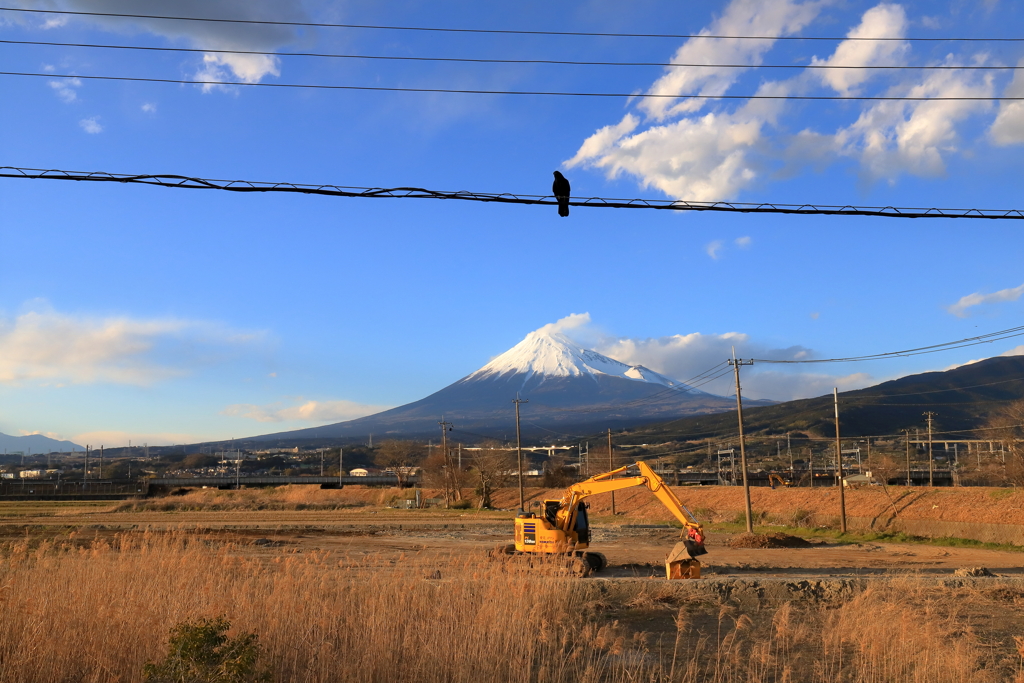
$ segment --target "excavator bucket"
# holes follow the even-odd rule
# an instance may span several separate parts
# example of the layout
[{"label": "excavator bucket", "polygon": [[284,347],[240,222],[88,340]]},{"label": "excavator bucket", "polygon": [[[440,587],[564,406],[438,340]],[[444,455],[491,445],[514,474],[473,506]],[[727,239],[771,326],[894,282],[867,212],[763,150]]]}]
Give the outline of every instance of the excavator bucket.
[{"label": "excavator bucket", "polygon": [[700,569],[701,567],[700,562],[692,557],[686,541],[683,541],[676,544],[672,551],[667,555],[665,564],[666,570],[666,578],[670,580],[679,579],[697,579],[701,577]]}]

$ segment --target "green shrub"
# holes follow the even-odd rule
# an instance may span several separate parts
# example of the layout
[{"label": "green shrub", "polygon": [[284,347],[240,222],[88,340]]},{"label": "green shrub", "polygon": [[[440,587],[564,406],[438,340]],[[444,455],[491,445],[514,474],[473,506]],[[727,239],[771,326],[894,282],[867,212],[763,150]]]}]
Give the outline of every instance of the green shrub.
[{"label": "green shrub", "polygon": [[270,671],[258,669],[260,651],[257,635],[250,633],[244,633],[231,640],[225,634],[231,624],[223,617],[201,619],[196,622],[182,622],[171,629],[168,654],[161,663],[146,663],[143,672],[146,683],[262,683],[271,681]]}]

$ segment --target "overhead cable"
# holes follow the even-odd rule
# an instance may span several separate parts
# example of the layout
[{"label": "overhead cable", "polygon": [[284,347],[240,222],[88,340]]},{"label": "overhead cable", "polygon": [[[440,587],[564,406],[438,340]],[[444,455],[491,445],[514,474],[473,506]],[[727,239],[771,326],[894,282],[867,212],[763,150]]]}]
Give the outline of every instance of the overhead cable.
[{"label": "overhead cable", "polygon": [[706,39],[816,41],[897,41],[920,42],[1024,42],[1024,38],[966,37],[905,37],[893,36],[883,37],[841,36],[837,37],[819,36],[725,35],[698,34],[632,33],[623,33],[465,28],[443,27],[430,27],[312,22],[177,16],[100,12],[0,7],[0,11],[22,12],[65,15],[165,20],[180,21],[324,28],[363,29],[401,31],[490,34],[602,37],[685,39]]},{"label": "overhead cable", "polygon": [[11,40],[0,40],[0,44],[166,52],[254,55],[281,57],[297,57],[425,62],[587,66],[690,68],[739,69],[783,69],[836,70],[860,69],[875,70],[1017,70],[1024,69],[1024,65],[974,65],[958,66],[945,64],[939,65],[857,65],[819,64],[727,64],[705,63],[593,61],[541,59],[513,59],[446,57],[432,57],[396,55],[338,54],[333,53],[236,50],[150,46]]},{"label": "overhead cable", "polygon": [[[554,196],[502,193],[488,193],[461,191],[439,191],[413,187],[374,188],[257,181],[208,179],[172,174],[121,174],[105,172],[88,172],[12,167],[0,167],[0,177],[26,179],[138,184],[182,189],[215,190],[240,193],[281,193],[376,199],[436,199],[509,204],[554,206],[558,204]],[[724,202],[702,202],[668,199],[580,197],[569,200],[571,206],[597,208],[644,209],[678,211],[703,211],[737,213],[856,216],[896,218],[937,218],[996,219],[1024,219],[1024,210],[1013,209],[1009,210],[846,206],[830,205]],[[836,362],[842,359],[807,361],[758,360],[758,362],[788,363],[807,362]],[[897,352],[906,355],[913,355],[909,352]]]},{"label": "overhead cable", "polygon": [[5,72],[0,72],[2,76],[36,77],[51,79],[72,79],[216,86],[227,86],[350,91],[400,92],[405,93],[504,95],[533,96],[622,98],[647,99],[757,100],[832,101],[1024,101],[1024,96],[845,96],[819,95],[741,95],[686,93],[634,93],[555,91],[505,90],[372,86],[207,80],[195,79],[41,73],[37,72]]},{"label": "overhead cable", "polygon": [[995,342],[1024,335],[1024,325],[1004,330],[974,337],[919,348],[852,357],[824,359],[784,360],[768,359],[753,359],[755,363],[788,364],[800,364],[846,362],[856,362],[919,355]]}]

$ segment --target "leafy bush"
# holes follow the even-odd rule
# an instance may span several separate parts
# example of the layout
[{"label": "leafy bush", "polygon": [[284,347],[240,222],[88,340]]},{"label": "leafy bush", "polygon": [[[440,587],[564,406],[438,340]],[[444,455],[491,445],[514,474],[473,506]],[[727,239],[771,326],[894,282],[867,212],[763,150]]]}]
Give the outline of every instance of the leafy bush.
[{"label": "leafy bush", "polygon": [[257,635],[245,632],[232,640],[225,634],[231,624],[223,617],[201,619],[196,622],[182,622],[171,629],[168,654],[161,664],[147,663],[144,668],[144,680],[148,683],[257,683],[271,680],[269,671],[258,669],[260,651]]}]

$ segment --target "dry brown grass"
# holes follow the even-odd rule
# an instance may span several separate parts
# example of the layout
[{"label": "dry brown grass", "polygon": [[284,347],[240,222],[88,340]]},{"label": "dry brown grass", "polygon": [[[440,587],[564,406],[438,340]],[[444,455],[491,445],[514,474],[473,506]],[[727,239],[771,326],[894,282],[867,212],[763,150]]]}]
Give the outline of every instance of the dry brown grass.
[{"label": "dry brown grass", "polygon": [[[185,620],[224,614],[235,630],[257,633],[276,680],[437,682],[540,681],[826,682],[913,681],[946,682],[1002,680],[1014,674],[1020,658],[998,669],[956,607],[959,596],[944,595],[908,578],[880,584],[845,604],[831,607],[786,605],[761,610],[676,600],[669,639],[647,636],[644,618],[664,618],[673,593],[659,582],[614,605],[599,582],[561,577],[555,564],[527,574],[511,566],[440,554],[421,554],[396,561],[373,555],[253,549],[180,532],[163,535],[137,533],[118,536],[111,542],[19,543],[4,547],[0,573],[0,682],[140,681],[143,663],[163,658],[169,628]],[[641,618],[619,623],[615,614],[617,609],[640,610]]]}]

